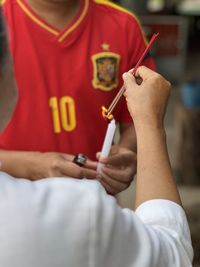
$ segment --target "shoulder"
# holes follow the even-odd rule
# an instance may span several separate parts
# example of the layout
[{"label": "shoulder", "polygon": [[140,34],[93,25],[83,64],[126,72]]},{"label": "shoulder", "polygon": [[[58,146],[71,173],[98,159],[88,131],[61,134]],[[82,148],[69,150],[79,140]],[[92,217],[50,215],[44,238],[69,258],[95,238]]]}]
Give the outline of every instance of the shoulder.
[{"label": "shoulder", "polygon": [[112,16],[117,16],[118,20],[128,20],[132,22],[139,23],[139,21],[136,15],[128,10],[122,7],[121,6],[111,2],[107,0],[93,0],[93,3],[96,10],[98,10],[98,12],[101,12],[105,14],[109,14],[110,18]]}]

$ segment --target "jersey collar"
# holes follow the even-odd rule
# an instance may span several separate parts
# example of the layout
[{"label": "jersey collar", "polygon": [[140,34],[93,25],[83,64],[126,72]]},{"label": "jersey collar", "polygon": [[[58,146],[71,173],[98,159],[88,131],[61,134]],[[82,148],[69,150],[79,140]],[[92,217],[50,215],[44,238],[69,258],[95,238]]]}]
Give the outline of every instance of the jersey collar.
[{"label": "jersey collar", "polygon": [[17,3],[20,7],[26,14],[30,19],[48,32],[55,36],[58,42],[61,43],[65,40],[66,40],[68,36],[72,33],[81,25],[85,18],[88,12],[89,8],[90,0],[84,0],[83,4],[81,6],[77,16],[75,18],[70,24],[67,28],[62,31],[59,30],[50,25],[37,15],[24,0],[16,0]]}]

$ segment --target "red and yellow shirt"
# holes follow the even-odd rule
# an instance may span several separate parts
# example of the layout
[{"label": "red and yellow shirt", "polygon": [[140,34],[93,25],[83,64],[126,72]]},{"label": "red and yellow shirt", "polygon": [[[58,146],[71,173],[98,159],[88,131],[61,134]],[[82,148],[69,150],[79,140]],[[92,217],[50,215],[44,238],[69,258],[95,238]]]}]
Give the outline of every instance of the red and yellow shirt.
[{"label": "red and yellow shirt", "polygon": [[[101,109],[103,105],[108,107],[122,85],[122,73],[134,67],[145,48],[146,44],[138,20],[131,13],[112,3],[100,0],[84,0],[77,16],[67,28],[61,31],[48,24],[33,11],[24,0],[6,0],[3,7],[8,27],[11,51],[14,61],[14,67],[19,93],[19,100],[10,124],[0,137],[0,149],[35,151],[54,151],[75,154],[81,152],[94,159],[96,152],[101,149],[107,126],[107,122],[101,117]],[[132,122],[127,109],[125,99],[122,99],[115,109],[114,116],[119,123]],[[144,65],[154,68],[153,59],[150,57],[145,60]]]}]

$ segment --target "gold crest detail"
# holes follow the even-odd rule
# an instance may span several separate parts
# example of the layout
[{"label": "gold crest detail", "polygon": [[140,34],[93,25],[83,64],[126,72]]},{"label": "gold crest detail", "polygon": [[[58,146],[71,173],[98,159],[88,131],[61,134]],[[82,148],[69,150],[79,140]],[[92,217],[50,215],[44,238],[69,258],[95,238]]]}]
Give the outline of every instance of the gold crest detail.
[{"label": "gold crest detail", "polygon": [[110,52],[102,52],[92,56],[93,68],[93,79],[92,83],[94,88],[103,90],[108,91],[109,91],[118,86],[118,75],[119,69],[120,55]]}]

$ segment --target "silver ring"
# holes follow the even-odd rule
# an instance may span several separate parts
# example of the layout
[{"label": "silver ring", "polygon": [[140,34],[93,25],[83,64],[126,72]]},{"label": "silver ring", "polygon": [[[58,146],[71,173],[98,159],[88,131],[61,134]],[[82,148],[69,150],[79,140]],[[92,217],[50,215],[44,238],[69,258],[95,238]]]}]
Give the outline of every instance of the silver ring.
[{"label": "silver ring", "polygon": [[76,155],[75,154],[73,161],[73,162],[81,167],[85,165],[87,160],[87,158],[84,154],[80,153]]}]

